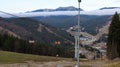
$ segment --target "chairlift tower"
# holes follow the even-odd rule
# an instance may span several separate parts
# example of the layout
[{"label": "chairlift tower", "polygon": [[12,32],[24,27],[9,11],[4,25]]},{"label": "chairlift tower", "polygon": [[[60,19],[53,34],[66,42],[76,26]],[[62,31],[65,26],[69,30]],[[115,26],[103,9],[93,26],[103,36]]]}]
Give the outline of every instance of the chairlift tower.
[{"label": "chairlift tower", "polygon": [[75,59],[77,59],[77,63],[76,66],[79,67],[80,67],[80,56],[79,52],[80,48],[80,33],[81,35],[80,31],[81,33],[80,26],[80,4],[81,0],[78,0],[78,21],[77,34],[76,32],[74,36],[75,38]]}]

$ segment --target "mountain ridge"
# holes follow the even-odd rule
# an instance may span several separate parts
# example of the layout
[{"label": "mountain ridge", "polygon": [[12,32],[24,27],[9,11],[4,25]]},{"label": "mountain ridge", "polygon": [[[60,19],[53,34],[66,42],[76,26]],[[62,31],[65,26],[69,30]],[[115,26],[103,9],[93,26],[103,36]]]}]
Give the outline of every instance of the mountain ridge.
[{"label": "mountain ridge", "polygon": [[[69,6],[67,7],[59,7],[55,9],[46,9],[48,8],[44,9],[39,9],[31,11],[28,12],[47,12],[60,11],[78,11],[79,9],[73,6]],[[83,11],[83,9],[80,9],[80,11]]]},{"label": "mountain ridge", "polygon": [[110,9],[114,9],[119,8],[120,10],[120,7],[102,7],[104,8],[100,8],[99,10]]}]

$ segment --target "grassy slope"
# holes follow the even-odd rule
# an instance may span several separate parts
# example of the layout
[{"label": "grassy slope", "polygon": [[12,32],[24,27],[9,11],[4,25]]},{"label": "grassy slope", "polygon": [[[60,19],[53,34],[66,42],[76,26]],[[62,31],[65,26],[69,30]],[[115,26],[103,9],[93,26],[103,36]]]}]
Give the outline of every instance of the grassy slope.
[{"label": "grassy slope", "polygon": [[[50,57],[46,56],[42,56],[27,54],[17,53],[4,51],[0,51],[0,64],[3,63],[20,63],[28,61],[37,61],[41,62],[54,61],[62,61],[60,60],[72,61],[72,59],[66,58]],[[112,64],[105,66],[102,67],[120,67],[120,62],[117,63],[113,64]],[[88,62],[89,62],[89,61],[88,60]]]},{"label": "grassy slope", "polygon": [[16,63],[28,61],[37,61],[41,62],[48,61],[56,61],[65,60],[69,60],[71,59],[63,58],[52,57],[42,56],[35,55],[25,54],[17,53],[4,51],[0,51],[0,63]]}]

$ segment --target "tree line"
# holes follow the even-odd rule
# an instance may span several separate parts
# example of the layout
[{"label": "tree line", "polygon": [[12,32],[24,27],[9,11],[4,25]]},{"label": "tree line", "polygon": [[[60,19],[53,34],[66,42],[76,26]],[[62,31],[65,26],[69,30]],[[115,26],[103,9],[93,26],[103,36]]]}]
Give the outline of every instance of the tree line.
[{"label": "tree line", "polygon": [[50,56],[56,56],[57,55],[61,57],[73,57],[74,53],[73,55],[73,51],[70,51],[72,50],[67,47],[62,46],[64,45],[59,45],[44,43],[37,42],[33,43],[29,43],[29,41],[27,40],[20,39],[16,37],[6,34],[0,34],[0,50],[9,51],[22,53],[33,54],[39,55]]}]

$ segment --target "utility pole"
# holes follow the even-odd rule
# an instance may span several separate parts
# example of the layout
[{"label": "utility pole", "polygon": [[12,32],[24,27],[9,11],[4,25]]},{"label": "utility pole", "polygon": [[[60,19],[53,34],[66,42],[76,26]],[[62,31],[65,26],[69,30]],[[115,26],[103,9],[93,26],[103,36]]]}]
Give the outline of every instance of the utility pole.
[{"label": "utility pole", "polygon": [[78,54],[77,56],[77,52],[78,42],[78,38],[76,37],[78,37],[76,33],[75,34],[74,36],[75,40],[75,51],[74,60],[77,60]]},{"label": "utility pole", "polygon": [[[77,33],[75,34],[75,52],[76,54],[75,54],[75,59],[77,57],[77,64],[76,65],[77,67],[80,67],[80,54],[79,54],[79,50],[80,50],[80,35],[81,33],[80,33],[82,31],[80,30],[80,2],[81,2],[81,0],[78,0],[78,30],[77,30]],[[78,55],[76,56],[76,55]]]}]

